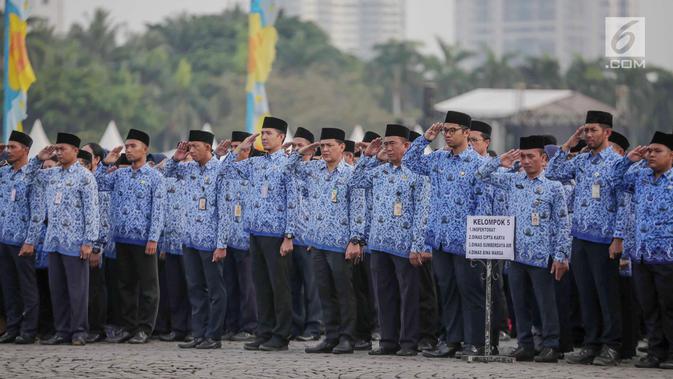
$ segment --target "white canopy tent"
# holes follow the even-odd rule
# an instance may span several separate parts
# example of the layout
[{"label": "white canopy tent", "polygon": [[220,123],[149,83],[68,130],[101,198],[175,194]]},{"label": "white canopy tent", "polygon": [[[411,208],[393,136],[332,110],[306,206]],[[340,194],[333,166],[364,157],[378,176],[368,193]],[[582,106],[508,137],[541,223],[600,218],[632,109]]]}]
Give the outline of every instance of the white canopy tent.
[{"label": "white canopy tent", "polygon": [[364,131],[361,125],[355,125],[349,139],[356,142],[361,142],[364,137]]},{"label": "white canopy tent", "polygon": [[44,148],[51,144],[45,132],[41,122],[38,118],[34,123],[30,133],[29,134],[33,141],[29,154],[29,157],[32,157],[36,155]]},{"label": "white canopy tent", "polygon": [[117,146],[124,145],[124,141],[121,136],[114,120],[109,122],[109,123],[99,143],[100,146],[107,150],[111,150]]}]

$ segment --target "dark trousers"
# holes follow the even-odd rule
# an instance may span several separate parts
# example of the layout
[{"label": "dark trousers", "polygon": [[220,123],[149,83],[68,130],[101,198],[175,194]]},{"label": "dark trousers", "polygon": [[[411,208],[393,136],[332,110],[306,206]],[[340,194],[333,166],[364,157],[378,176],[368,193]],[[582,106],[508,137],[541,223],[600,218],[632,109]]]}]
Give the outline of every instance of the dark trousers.
[{"label": "dark trousers", "polygon": [[94,267],[89,267],[89,297],[88,308],[89,332],[96,333],[105,334],[105,325],[107,317],[107,290],[105,280],[105,272],[102,266],[92,268]]},{"label": "dark trousers", "polygon": [[512,300],[517,321],[517,337],[520,346],[530,349],[534,349],[534,344],[532,332],[533,322],[533,313],[529,306],[527,295],[533,295],[537,306],[536,310],[540,316],[542,325],[543,347],[548,347],[558,349],[559,345],[559,322],[556,304],[554,278],[550,273],[548,268],[542,268],[526,265],[516,262],[512,262],[509,271],[508,277]]},{"label": "dark trousers", "polygon": [[292,324],[292,336],[307,335],[319,336],[321,331],[321,316],[320,301],[317,287],[315,283],[315,277],[312,260],[305,246],[295,246],[292,254],[292,264],[290,278],[291,282],[292,304],[293,321]]},{"label": "dark trousers", "polygon": [[633,262],[633,275],[638,301],[642,309],[642,315],[646,329],[648,341],[648,353],[661,359],[665,359],[673,355],[673,264],[661,264],[657,265]]},{"label": "dark trousers", "polygon": [[39,310],[39,315],[38,332],[42,339],[47,339],[54,333],[54,324],[53,311],[49,284],[48,269],[36,269],[36,276],[39,294],[40,303]]},{"label": "dark trousers", "polygon": [[160,254],[156,254],[158,271],[159,289],[159,299],[157,317],[155,322],[154,333],[157,334],[163,334],[171,332],[171,326],[172,322],[169,302],[168,297],[168,286],[165,265],[165,259],[160,258]]},{"label": "dark trousers", "polygon": [[273,337],[283,342],[287,342],[291,332],[292,316],[291,296],[289,275],[290,271],[291,259],[289,255],[281,256],[279,251],[284,239],[278,237],[250,236],[250,250],[252,261],[258,316],[257,338],[269,340]]},{"label": "dark trousers", "polygon": [[187,287],[185,267],[182,255],[166,254],[165,264],[166,286],[166,291],[169,307],[171,331],[180,334],[187,334],[191,328],[191,306],[189,300]]},{"label": "dark trousers", "polygon": [[76,336],[85,335],[88,330],[88,311],[89,267],[88,261],[81,259],[77,256],[68,256],[53,252],[49,254],[48,271],[56,334],[68,339]]},{"label": "dark trousers", "polygon": [[159,298],[158,261],[156,255],[145,255],[145,246],[116,243],[120,295],[121,301],[121,326],[126,330],[132,333],[142,330],[150,336],[154,328],[158,312]]},{"label": "dark trousers", "polygon": [[371,337],[375,327],[376,308],[374,299],[371,297],[372,289],[371,254],[363,254],[363,261],[353,266],[353,283],[356,306],[356,322],[354,338],[358,340],[371,341]]},{"label": "dark trousers", "polygon": [[417,345],[419,337],[420,320],[419,313],[419,298],[420,294],[419,269],[411,265],[409,259],[382,252],[372,252],[372,273],[376,284],[379,309],[379,323],[381,327],[381,338],[380,345],[386,348],[394,348],[398,346],[414,349]]},{"label": "dark trousers", "polygon": [[356,316],[356,305],[352,279],[353,271],[352,263],[344,258],[346,254],[315,249],[312,253],[317,285],[318,285],[326,336],[326,340],[334,342],[343,337],[352,340],[355,332]]},{"label": "dark trousers", "polygon": [[434,344],[437,340],[439,325],[438,321],[439,319],[436,288],[431,261],[426,261],[418,270],[419,276],[420,296],[419,294],[420,323],[419,336],[420,340],[424,340]]},{"label": "dark trousers", "polygon": [[28,256],[19,256],[20,246],[0,244],[0,284],[2,288],[6,319],[6,331],[12,333],[19,333],[26,336],[35,336],[38,330],[39,312],[39,294],[35,271],[35,254]]},{"label": "dark trousers", "polygon": [[572,287],[575,285],[573,276],[571,270],[562,277],[560,281],[554,281],[555,287],[555,291],[559,325],[559,351],[564,353],[573,351],[573,343],[574,339],[573,334],[573,327],[571,315],[572,303],[578,301],[572,297]]},{"label": "dark trousers", "polygon": [[121,311],[120,307],[121,301],[121,297],[119,287],[119,279],[117,263],[117,259],[105,258],[103,266],[105,274],[106,289],[107,295],[107,321],[109,325],[117,326],[121,326]]},{"label": "dark trousers", "polygon": [[198,338],[206,337],[216,340],[220,340],[222,336],[227,305],[227,295],[224,280],[222,262],[212,263],[213,252],[201,251],[185,247],[183,251],[183,258],[185,266],[187,285],[192,312],[192,331],[193,337]]},{"label": "dark trousers", "polygon": [[224,261],[224,277],[227,296],[227,308],[225,324],[225,328],[229,331],[234,333],[242,331],[250,333],[254,333],[257,327],[257,309],[255,301],[255,290],[252,277],[252,263],[251,254],[247,251],[229,248],[227,256]]},{"label": "dark trousers", "polygon": [[[633,358],[636,354],[636,350],[639,339],[639,333],[640,319],[638,316],[638,305],[635,298],[635,292],[633,282],[631,277],[620,276],[619,280],[621,312],[622,320],[622,345],[620,354],[622,359]],[[669,287],[673,289],[673,285]]]},{"label": "dark trousers", "polygon": [[581,310],[585,333],[583,345],[587,347],[597,349],[602,345],[607,345],[619,351],[621,344],[621,323],[618,267],[619,269],[619,259],[609,259],[609,245],[590,242],[574,238],[572,244],[571,266],[573,270],[578,289]]}]

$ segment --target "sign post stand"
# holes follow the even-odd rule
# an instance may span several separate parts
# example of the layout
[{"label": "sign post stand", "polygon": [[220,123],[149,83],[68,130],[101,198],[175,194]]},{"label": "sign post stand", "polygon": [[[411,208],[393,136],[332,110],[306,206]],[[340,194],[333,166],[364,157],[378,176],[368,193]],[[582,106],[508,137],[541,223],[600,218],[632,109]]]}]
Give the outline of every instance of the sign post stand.
[{"label": "sign post stand", "polygon": [[491,355],[491,344],[492,286],[493,279],[497,279],[498,273],[493,274],[493,260],[514,260],[514,217],[504,216],[468,216],[467,225],[467,248],[466,259],[474,259],[473,264],[483,264],[485,268],[485,274],[483,278],[485,282],[485,334],[484,355],[478,356],[463,356],[463,360],[470,362],[490,362],[511,363],[515,360],[510,356]]}]

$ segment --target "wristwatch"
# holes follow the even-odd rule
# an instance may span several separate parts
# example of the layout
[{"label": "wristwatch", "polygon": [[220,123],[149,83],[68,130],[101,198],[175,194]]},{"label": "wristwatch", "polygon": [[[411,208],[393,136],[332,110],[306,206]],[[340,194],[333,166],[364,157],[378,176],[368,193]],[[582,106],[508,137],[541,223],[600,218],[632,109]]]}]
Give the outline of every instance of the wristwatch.
[{"label": "wristwatch", "polygon": [[295,236],[291,233],[287,233],[283,236],[287,239],[288,239],[292,240],[294,237]]},{"label": "wristwatch", "polygon": [[349,242],[353,244],[359,245],[362,246],[366,245],[366,241],[364,239],[357,237],[352,237]]}]

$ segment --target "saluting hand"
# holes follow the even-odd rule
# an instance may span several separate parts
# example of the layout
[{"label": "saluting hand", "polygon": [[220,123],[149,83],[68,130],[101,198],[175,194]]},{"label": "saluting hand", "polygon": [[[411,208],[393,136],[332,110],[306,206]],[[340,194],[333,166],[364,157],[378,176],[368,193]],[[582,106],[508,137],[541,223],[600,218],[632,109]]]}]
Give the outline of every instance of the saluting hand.
[{"label": "saluting hand", "polygon": [[44,148],[38,153],[37,157],[40,161],[44,161],[50,158],[54,154],[55,150],[55,145],[49,145]]},{"label": "saluting hand", "polygon": [[561,147],[563,151],[567,152],[572,148],[578,145],[581,139],[581,137],[584,131],[584,126],[580,126],[573,134]]},{"label": "saluting hand", "polygon": [[6,145],[4,144],[0,144],[0,153],[1,155],[4,151],[6,147]]},{"label": "saluting hand", "polygon": [[507,152],[502,154],[500,157],[500,165],[504,167],[510,168],[515,164],[513,163],[520,159],[520,150],[518,149],[512,149]]},{"label": "saluting hand", "polygon": [[231,145],[231,140],[225,139],[227,140],[220,141],[215,150],[215,154],[219,157],[226,155]]},{"label": "saluting hand", "polygon": [[426,130],[424,134],[424,138],[429,141],[433,141],[439,134],[443,129],[444,125],[443,123],[439,122],[437,123],[433,123],[431,127],[427,130]]},{"label": "saluting hand", "polygon": [[111,165],[115,163],[119,158],[120,157],[123,146],[118,146],[114,148],[107,154],[107,155],[104,160],[105,165]]},{"label": "saluting hand", "polygon": [[185,141],[180,141],[178,144],[175,152],[172,159],[178,162],[185,160],[188,154],[189,150],[189,142]]},{"label": "saluting hand", "polygon": [[257,132],[246,138],[236,149],[236,154],[240,153],[240,151],[252,148],[253,144],[256,139],[260,134],[261,133]]},{"label": "saluting hand", "polygon": [[372,157],[372,156],[376,156],[378,154],[382,147],[382,138],[378,137],[379,138],[375,138],[372,142],[368,144],[364,152],[365,156]]},{"label": "saluting hand", "polygon": [[320,142],[314,142],[298,150],[298,153],[303,156],[308,154],[312,151],[314,151],[320,146]]},{"label": "saluting hand", "polygon": [[634,163],[639,161],[645,158],[646,153],[647,155],[648,147],[646,146],[641,146],[639,145],[627,154],[627,158]]}]

